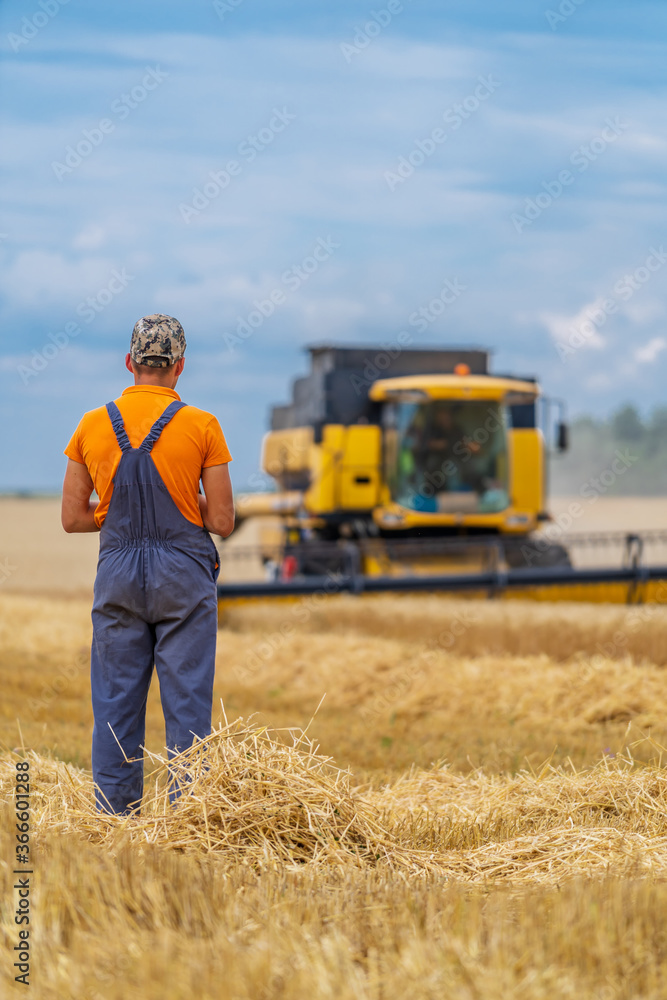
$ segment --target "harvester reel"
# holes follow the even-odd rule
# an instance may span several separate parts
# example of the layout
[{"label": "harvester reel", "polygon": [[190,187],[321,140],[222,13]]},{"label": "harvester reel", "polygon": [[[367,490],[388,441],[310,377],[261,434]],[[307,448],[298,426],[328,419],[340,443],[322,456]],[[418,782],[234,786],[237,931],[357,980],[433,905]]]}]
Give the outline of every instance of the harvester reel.
[{"label": "harvester reel", "polygon": [[545,539],[528,538],[511,544],[505,544],[505,558],[510,569],[535,568],[570,567],[572,564],[568,550],[559,543],[549,542]]}]

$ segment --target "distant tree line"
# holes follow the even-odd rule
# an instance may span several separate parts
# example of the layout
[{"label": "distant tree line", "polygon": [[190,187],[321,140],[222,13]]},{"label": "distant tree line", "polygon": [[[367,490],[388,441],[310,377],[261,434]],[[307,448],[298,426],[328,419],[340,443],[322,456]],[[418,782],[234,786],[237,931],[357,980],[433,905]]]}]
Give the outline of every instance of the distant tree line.
[{"label": "distant tree line", "polygon": [[[656,407],[645,420],[635,406],[627,404],[620,408],[607,420],[598,420],[588,416],[579,417],[572,422],[568,452],[551,460],[550,491],[552,495],[578,495],[583,491],[594,489],[612,496],[667,495],[667,407]],[[591,485],[598,482],[603,473],[603,486]],[[613,470],[624,468],[623,473],[612,475]],[[623,462],[617,460],[620,452]]]}]

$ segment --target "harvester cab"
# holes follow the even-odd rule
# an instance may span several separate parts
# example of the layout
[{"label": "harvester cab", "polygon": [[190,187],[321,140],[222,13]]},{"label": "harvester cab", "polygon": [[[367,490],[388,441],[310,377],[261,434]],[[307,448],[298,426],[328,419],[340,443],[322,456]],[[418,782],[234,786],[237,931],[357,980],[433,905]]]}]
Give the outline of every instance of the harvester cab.
[{"label": "harvester cab", "polygon": [[[546,474],[544,401],[535,379],[493,375],[488,372],[488,352],[477,349],[421,349],[398,345],[392,347],[309,346],[311,371],[294,381],[291,402],[272,409],[270,430],[263,442],[262,467],[277,485],[275,491],[238,497],[237,520],[265,514],[279,516],[280,533],[263,559],[284,577],[340,571],[351,559],[365,575],[427,571],[479,561],[500,555],[508,566],[569,565],[568,552],[560,545],[534,546],[529,536],[546,517]],[[568,434],[561,415],[555,445],[565,448]],[[476,546],[452,546],[452,541],[487,543]]]}]

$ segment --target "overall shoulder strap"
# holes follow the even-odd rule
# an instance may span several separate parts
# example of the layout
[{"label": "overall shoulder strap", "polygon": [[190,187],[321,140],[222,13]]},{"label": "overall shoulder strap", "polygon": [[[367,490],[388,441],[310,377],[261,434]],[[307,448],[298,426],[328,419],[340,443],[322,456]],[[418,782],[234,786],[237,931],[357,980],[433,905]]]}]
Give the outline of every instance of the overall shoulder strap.
[{"label": "overall shoulder strap", "polygon": [[131,445],[127,434],[125,428],[121,414],[116,404],[113,401],[106,404],[106,408],[110,418],[114,432],[121,450],[124,452],[131,449]]},{"label": "overall shoulder strap", "polygon": [[159,438],[164,428],[178,411],[187,405],[184,401],[174,400],[165,410],[161,417],[156,421],[148,434],[140,446],[140,449],[150,453],[154,445]]}]

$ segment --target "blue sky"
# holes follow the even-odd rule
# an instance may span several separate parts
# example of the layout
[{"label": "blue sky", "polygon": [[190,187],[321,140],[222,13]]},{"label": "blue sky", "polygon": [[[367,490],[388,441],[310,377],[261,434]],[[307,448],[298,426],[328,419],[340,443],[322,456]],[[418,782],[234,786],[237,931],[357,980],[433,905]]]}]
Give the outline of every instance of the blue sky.
[{"label": "blue sky", "polygon": [[[219,415],[234,455],[233,478],[241,488],[255,469],[270,403],[286,401],[291,377],[305,370],[304,343],[327,341],[389,343],[407,329],[418,346],[472,344],[491,347],[496,371],[538,375],[547,392],[567,399],[572,413],[604,414],[629,399],[645,412],[664,403],[667,368],[666,47],[667,5],[655,1],[623,6],[610,0],[539,2],[396,0],[164,2],[93,4],[78,0],[6,0],[0,3],[0,413],[4,426],[0,489],[58,487],[65,466],[62,451],[81,414],[120,393],[128,381],[122,362],[136,318],[156,310],[178,316],[190,341],[181,396]],[[441,308],[446,281],[461,291]],[[268,313],[272,295],[281,302],[257,324],[257,302]],[[239,322],[256,322],[249,337],[238,336]]]}]

